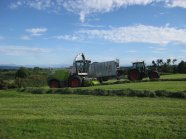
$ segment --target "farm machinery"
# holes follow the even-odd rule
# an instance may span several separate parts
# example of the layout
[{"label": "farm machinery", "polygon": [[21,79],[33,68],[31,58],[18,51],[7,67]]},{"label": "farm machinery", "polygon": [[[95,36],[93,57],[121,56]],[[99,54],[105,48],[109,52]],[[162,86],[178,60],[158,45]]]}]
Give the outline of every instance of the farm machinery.
[{"label": "farm machinery", "polygon": [[54,88],[73,87],[77,87],[95,85],[99,84],[112,78],[116,78],[118,79],[123,75],[127,75],[128,79],[132,81],[141,80],[145,77],[147,77],[147,76],[151,79],[158,79],[159,75],[157,71],[155,70],[150,70],[145,67],[145,65],[144,61],[140,62],[135,62],[132,67],[125,69],[120,68],[119,65],[119,60],[108,61],[104,62],[95,62],[91,63],[91,60],[86,59],[83,53],[81,53],[76,56],[73,62],[73,66],[70,67],[65,69],[61,69],[57,70],[50,74],[47,81],[50,88]]},{"label": "farm machinery", "polygon": [[132,63],[132,67],[130,67],[126,70],[123,70],[124,74],[126,74],[129,80],[132,81],[141,80],[146,77],[150,77],[148,78],[152,80],[158,79],[160,78],[159,74],[157,70],[158,69],[148,69],[145,65],[144,61],[140,61],[142,62],[136,62]]}]

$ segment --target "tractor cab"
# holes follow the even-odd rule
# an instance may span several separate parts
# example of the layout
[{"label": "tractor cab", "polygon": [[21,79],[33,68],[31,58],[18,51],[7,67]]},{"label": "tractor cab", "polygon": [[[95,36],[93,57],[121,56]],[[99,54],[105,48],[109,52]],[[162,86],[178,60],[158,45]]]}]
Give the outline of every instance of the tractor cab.
[{"label": "tractor cab", "polygon": [[85,57],[83,53],[79,54],[75,57],[73,64],[73,74],[75,74],[81,76],[87,76],[88,74],[89,64],[90,66],[91,61],[87,59],[85,59]]},{"label": "tractor cab", "polygon": [[132,63],[133,65],[133,69],[136,69],[140,72],[145,72],[146,70],[145,64],[144,61],[140,61],[142,62],[136,62]]}]

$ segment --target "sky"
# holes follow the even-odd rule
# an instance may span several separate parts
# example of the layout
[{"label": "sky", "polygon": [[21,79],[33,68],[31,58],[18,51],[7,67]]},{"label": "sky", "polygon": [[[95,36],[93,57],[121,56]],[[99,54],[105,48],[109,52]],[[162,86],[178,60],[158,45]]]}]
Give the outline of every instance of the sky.
[{"label": "sky", "polygon": [[42,65],[72,65],[75,56],[79,53],[84,53],[87,58],[94,62],[108,61],[118,59],[120,60],[120,65],[130,65],[132,62],[145,60],[146,64],[151,64],[152,60],[161,59],[165,61],[170,58],[180,60],[186,60],[186,0],[0,0],[0,64],[33,65],[41,66]]}]

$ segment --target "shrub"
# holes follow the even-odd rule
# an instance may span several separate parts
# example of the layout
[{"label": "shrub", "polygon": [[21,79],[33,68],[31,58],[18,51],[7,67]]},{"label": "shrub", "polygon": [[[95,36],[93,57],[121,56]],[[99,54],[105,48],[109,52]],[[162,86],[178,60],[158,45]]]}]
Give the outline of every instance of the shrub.
[{"label": "shrub", "polygon": [[33,75],[35,76],[31,76],[29,77],[24,79],[22,78],[16,78],[15,81],[16,84],[19,88],[24,87],[39,87],[46,86],[47,85],[47,81],[46,78],[43,77],[38,75]]},{"label": "shrub", "polygon": [[3,81],[2,79],[0,82],[0,89],[12,89],[17,88],[17,84],[16,86],[15,82]]},{"label": "shrub", "polygon": [[16,78],[27,78],[29,74],[29,72],[27,68],[22,67],[18,69],[15,75]]}]

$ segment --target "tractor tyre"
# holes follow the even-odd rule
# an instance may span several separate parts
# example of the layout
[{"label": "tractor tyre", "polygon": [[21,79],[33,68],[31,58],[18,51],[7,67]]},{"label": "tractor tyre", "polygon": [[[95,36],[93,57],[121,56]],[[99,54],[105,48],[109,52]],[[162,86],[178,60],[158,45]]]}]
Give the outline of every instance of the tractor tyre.
[{"label": "tractor tyre", "polygon": [[134,81],[142,79],[141,78],[140,72],[136,69],[133,69],[129,71],[128,75],[128,79],[131,81]]},{"label": "tractor tyre", "polygon": [[100,82],[101,85],[103,82],[103,78],[100,77],[96,79]]},{"label": "tractor tyre", "polygon": [[51,80],[49,83],[50,88],[60,88],[60,84],[59,81],[55,80]]},{"label": "tractor tyre", "polygon": [[82,86],[82,81],[81,77],[77,76],[72,76],[71,78],[70,76],[69,82],[69,86],[73,88],[75,87],[79,87]]},{"label": "tractor tyre", "polygon": [[154,80],[161,78],[160,77],[158,73],[159,72],[154,71],[150,71],[148,75],[149,77],[149,79]]}]

